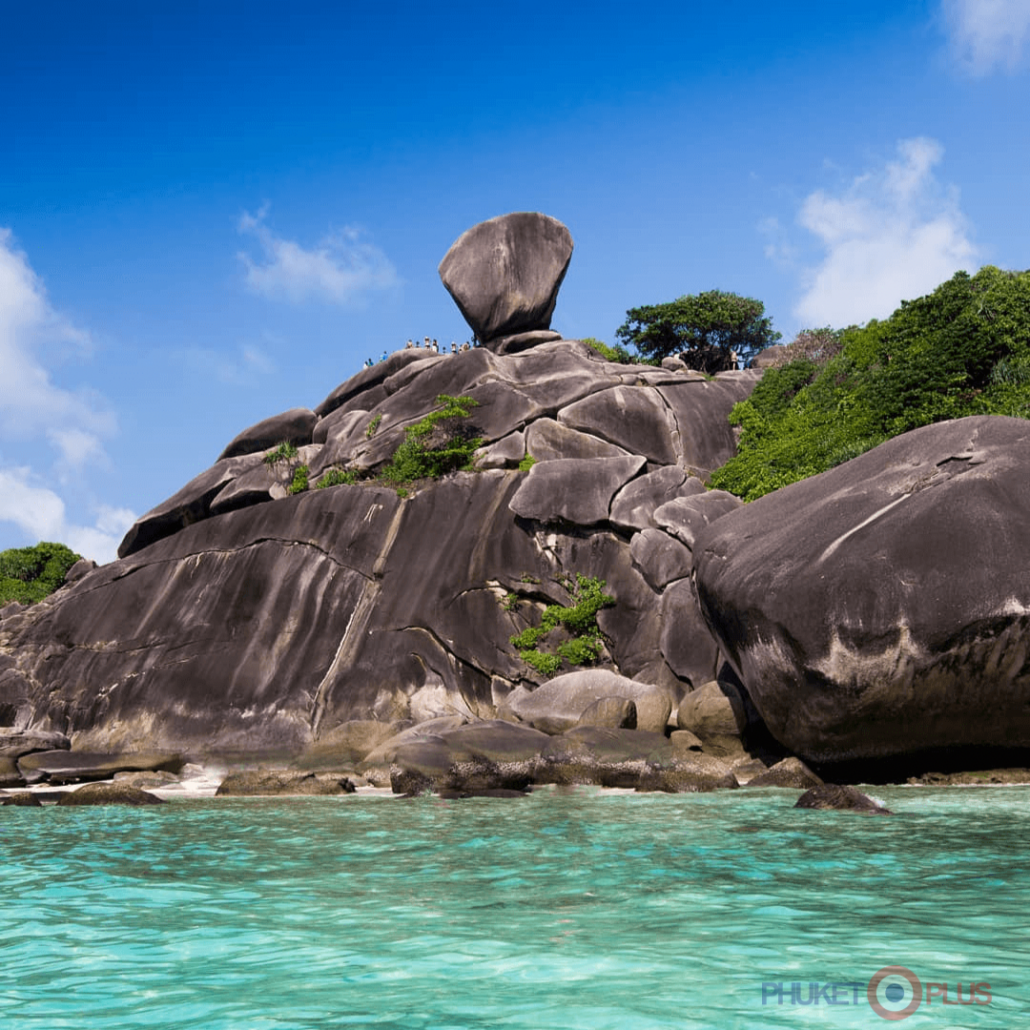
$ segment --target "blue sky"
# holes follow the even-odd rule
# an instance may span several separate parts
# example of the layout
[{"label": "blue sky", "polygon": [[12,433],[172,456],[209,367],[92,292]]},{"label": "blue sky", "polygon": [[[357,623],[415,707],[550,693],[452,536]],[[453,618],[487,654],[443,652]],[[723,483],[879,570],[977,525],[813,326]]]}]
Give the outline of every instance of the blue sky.
[{"label": "blue sky", "polygon": [[208,466],[237,431],[295,405],[313,407],[371,357],[426,333],[448,344],[470,334],[435,271],[449,244],[474,223],[510,211],[541,210],[568,225],[576,246],[552,324],[565,335],[612,339],[628,308],[717,287],[760,298],[786,340],[802,327],[861,323],[927,291],[962,267],[1030,268],[1030,0],[968,0],[673,3],[317,3],[313,2],[0,0],[0,549],[57,539],[100,561],[110,560],[128,524]]}]

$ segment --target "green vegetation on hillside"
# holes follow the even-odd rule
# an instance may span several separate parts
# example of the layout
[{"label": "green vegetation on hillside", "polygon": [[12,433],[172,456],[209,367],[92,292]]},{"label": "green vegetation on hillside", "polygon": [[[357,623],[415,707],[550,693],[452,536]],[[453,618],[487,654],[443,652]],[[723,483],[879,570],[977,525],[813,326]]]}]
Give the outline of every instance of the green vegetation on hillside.
[{"label": "green vegetation on hillside", "polygon": [[826,329],[806,332],[785,349],[787,363],[768,369],[749,399],[735,406],[729,418],[741,428],[738,455],[712,475],[710,485],[750,500],[844,462],[901,433],[943,420],[985,413],[1030,418],[1030,272],[1007,272],[988,265],[972,276],[962,271],[923,298],[905,303],[887,319],[839,331]]},{"label": "green vegetation on hillside", "polygon": [[56,590],[63,584],[67,572],[82,557],[60,543],[42,542],[32,547],[0,551],[0,605],[13,600],[25,604],[36,603]]},{"label": "green vegetation on hillside", "polygon": [[674,354],[683,354],[691,367],[707,373],[734,367],[735,358],[745,359],[779,340],[781,334],[773,330],[770,318],[764,316],[764,304],[758,300],[719,290],[713,290],[694,295],[687,295],[663,304],[643,306],[628,310],[626,320],[615,333],[623,344],[634,346],[642,354],[657,361]]},{"label": "green vegetation on hillside", "polygon": [[[543,675],[552,676],[556,674],[564,661],[573,666],[590,665],[601,656],[602,640],[596,617],[599,610],[615,603],[615,598],[604,593],[605,582],[595,577],[587,577],[577,574],[574,580],[568,576],[562,583],[572,596],[573,604],[569,606],[549,605],[544,610],[540,626],[527,628],[511,638],[511,644],[517,648],[521,659]],[[541,650],[541,645],[559,626],[565,630],[568,638],[550,650]],[[515,595],[508,594],[504,603],[505,611],[517,610],[517,599],[511,600]]]},{"label": "green vegetation on hillside", "polygon": [[470,417],[472,408],[478,406],[478,402],[470,396],[455,397],[442,394],[436,398],[437,408],[418,422],[405,429],[405,438],[394,453],[389,463],[380,470],[378,478],[400,485],[427,478],[437,478],[454,471],[471,470],[474,452],[482,445],[482,438],[474,435],[466,420]]}]

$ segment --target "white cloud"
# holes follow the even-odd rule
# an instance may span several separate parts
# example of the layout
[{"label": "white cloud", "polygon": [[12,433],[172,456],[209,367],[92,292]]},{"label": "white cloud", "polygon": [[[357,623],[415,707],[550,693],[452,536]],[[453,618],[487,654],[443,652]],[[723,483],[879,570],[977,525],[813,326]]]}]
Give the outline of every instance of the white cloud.
[{"label": "white cloud", "polygon": [[111,466],[102,441],[116,430],[115,416],[103,398],[86,386],[71,391],[54,384],[47,364],[70,353],[85,354],[92,348],[89,334],[77,328],[50,305],[42,279],[32,270],[26,254],[16,247],[11,229],[0,228],[0,443],[8,453],[25,445],[49,444],[54,452],[54,467],[45,478],[24,464],[0,466],[0,521],[14,524],[30,544],[44,540],[60,542],[99,562],[112,561],[119,541],[136,516],[126,510],[102,506],[95,509],[96,524],[88,527],[68,518],[65,502],[51,486],[79,480],[87,466]]},{"label": "white cloud", "polygon": [[1020,64],[1030,40],[1030,0],[943,0],[942,9],[953,55],[965,70],[975,76],[987,75],[999,67],[1013,72]]},{"label": "white cloud", "polygon": [[838,197],[819,190],[806,197],[798,216],[799,223],[818,238],[826,254],[821,263],[803,275],[804,294],[793,312],[804,326],[845,326],[888,316],[902,301],[926,294],[959,270],[975,268],[976,248],[968,238],[966,222],[958,206],[957,190],[940,186],[932,172],[944,152],[935,140],[920,137],[899,142],[897,159],[881,169],[855,178]]},{"label": "white cloud", "polygon": [[0,521],[12,522],[23,531],[28,545],[41,541],[62,542],[76,552],[101,564],[115,560],[119,542],[137,517],[131,510],[102,505],[97,508],[95,526],[83,526],[67,522],[65,503],[54,491],[38,483],[28,467],[0,469]]},{"label": "white cloud", "polygon": [[101,398],[87,388],[72,391],[56,386],[42,360],[42,351],[54,345],[82,350],[89,347],[89,335],[73,326],[50,306],[43,283],[31,268],[26,255],[15,247],[10,229],[0,227],[0,369],[0,439],[26,439],[45,436],[57,450],[63,465],[78,469],[88,460],[105,460],[101,439],[115,431],[115,418]]},{"label": "white cloud", "polygon": [[242,250],[237,256],[246,269],[246,283],[252,289],[266,297],[300,303],[311,298],[338,304],[347,304],[360,299],[366,294],[396,286],[399,281],[395,268],[383,252],[373,245],[363,241],[361,231],[349,227],[326,237],[309,251],[296,242],[275,236],[264,222],[268,212],[267,203],[254,215],[245,212],[239,221],[238,232],[255,237],[261,255],[256,259]]}]

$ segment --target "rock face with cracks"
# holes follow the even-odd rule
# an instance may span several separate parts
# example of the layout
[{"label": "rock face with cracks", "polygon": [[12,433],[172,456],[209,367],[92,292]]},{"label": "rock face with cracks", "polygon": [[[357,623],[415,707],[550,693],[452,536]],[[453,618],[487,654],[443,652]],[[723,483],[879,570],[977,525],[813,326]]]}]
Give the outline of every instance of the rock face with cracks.
[{"label": "rock face with cracks", "polygon": [[694,546],[696,584],[704,616],[772,734],[800,757],[823,762],[878,758],[944,749],[1030,747],[1030,421],[983,416],[940,423],[909,432],[823,474],[785,488],[730,513],[700,531]]},{"label": "rock face with cracks", "polygon": [[[531,692],[547,679],[522,660],[509,638],[540,621],[546,605],[571,605],[569,585],[579,575],[603,579],[616,604],[597,613],[602,644],[597,666],[676,702],[684,692],[714,678],[722,661],[692,597],[681,545],[668,536],[677,560],[663,559],[655,508],[701,489],[700,479],[735,451],[727,414],[755,385],[752,373],[731,373],[712,379],[608,362],[582,343],[559,340],[506,356],[481,348],[454,356],[404,350],[354,376],[312,407],[285,412],[238,434],[214,465],[139,520],[123,541],[118,561],[90,570],[36,606],[0,611],[0,724],[67,735],[78,752],[248,753],[327,756],[344,747],[342,725],[368,727],[369,746],[345,736],[349,755],[372,749],[384,724],[422,723],[435,717],[493,720],[511,695]],[[406,497],[375,478],[405,438],[404,430],[433,411],[441,394],[474,398],[468,427],[493,467],[408,484]],[[559,487],[540,492],[549,466],[587,468],[590,488],[575,498]],[[318,480],[333,469],[367,477],[363,483],[315,489]],[[272,437],[294,440],[298,456],[266,463]],[[292,495],[284,487],[301,461],[308,466],[311,489]],[[520,471],[528,441],[538,441],[542,450],[531,472]],[[567,419],[570,406],[611,393],[611,399]],[[632,440],[651,441],[646,454],[625,453]],[[662,598],[675,589],[676,613],[666,611]],[[632,547],[640,527],[650,530],[645,546]],[[624,410],[633,412],[632,434],[622,424]],[[637,725],[645,717],[637,698]]]}]

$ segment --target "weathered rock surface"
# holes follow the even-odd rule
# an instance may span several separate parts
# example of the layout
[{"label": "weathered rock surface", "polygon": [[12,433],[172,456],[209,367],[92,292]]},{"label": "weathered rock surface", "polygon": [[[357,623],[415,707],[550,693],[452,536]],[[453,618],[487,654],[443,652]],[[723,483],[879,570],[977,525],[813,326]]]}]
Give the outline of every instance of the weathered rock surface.
[{"label": "weathered rock surface", "polygon": [[729,756],[741,753],[744,749],[747,726],[747,715],[743,701],[734,684],[712,680],[684,696],[680,701],[677,716],[678,729],[692,731],[702,742],[706,753],[718,756]]},{"label": "weathered rock surface", "polygon": [[218,460],[259,452],[263,453],[285,441],[298,447],[312,443],[312,432],[319,418],[312,410],[304,408],[295,408],[264,420],[243,431],[228,444],[219,456]]},{"label": "weathered rock surface", "polygon": [[48,782],[57,784],[107,779],[121,771],[150,771],[163,770],[177,773],[185,763],[184,756],[174,752],[97,753],[59,750],[29,753],[18,760],[18,768],[26,783]]},{"label": "weathered rock surface", "polygon": [[636,729],[663,734],[671,713],[672,702],[668,694],[660,688],[638,682],[603,669],[586,669],[565,674],[550,680],[531,692],[523,690],[510,694],[505,705],[513,715],[526,724],[550,734],[564,733],[577,725],[590,707],[600,700],[614,698],[633,701],[636,715]]},{"label": "weathered rock surface", "polygon": [[983,416],[942,423],[910,432],[821,475],[783,489],[721,517],[700,534],[694,548],[697,587],[704,615],[772,734],[796,754],[819,762],[877,758],[936,748],[1030,746],[1030,524],[1030,421]]},{"label": "weathered rock surface", "polygon": [[[286,494],[292,464],[268,469],[263,449],[222,459],[139,521],[124,540],[121,560],[91,570],[33,608],[13,606],[0,623],[0,719],[32,730],[66,733],[77,752],[115,752],[142,746],[203,755],[274,753],[309,770],[345,771],[357,765],[377,782],[388,782],[391,757],[373,755],[385,742],[375,727],[451,716],[469,722],[494,719],[513,693],[529,693],[543,678],[518,658],[509,637],[538,622],[547,604],[570,604],[563,577],[578,574],[603,578],[617,603],[597,616],[605,641],[600,666],[672,701],[717,674],[718,649],[699,615],[680,618],[666,599],[673,596],[696,608],[689,579],[666,580],[684,569],[682,550],[672,568],[644,541],[635,545],[643,566],[633,566],[633,538],[664,500],[702,489],[680,466],[645,464],[644,454],[624,455],[606,436],[570,427],[561,412],[595,394],[627,389],[653,419],[645,435],[668,432],[669,442],[652,449],[675,459],[709,445],[688,443],[688,413],[695,398],[722,428],[731,407],[750,392],[752,380],[703,381],[690,375],[611,363],[583,344],[561,340],[508,356],[480,348],[455,356],[403,351],[349,379],[312,409],[317,418],[306,445],[310,416],[298,417],[298,458],[311,468],[311,482],[328,467],[377,470],[389,460],[409,426],[431,412],[440,393],[477,398],[469,429],[494,451],[497,468],[422,482],[405,497],[375,482]],[[551,469],[585,466],[590,474],[577,494],[566,476],[515,512]],[[527,440],[536,440],[547,455],[527,474],[516,470]],[[720,436],[699,464],[713,468],[729,455]],[[268,435],[254,427],[240,436],[248,448]],[[559,458],[561,447],[600,458]],[[340,730],[363,722],[369,730]]]},{"label": "weathered rock surface", "polygon": [[163,799],[146,791],[131,786],[111,783],[89,783],[75,790],[63,794],[57,802],[58,806],[79,806],[116,804],[138,806],[164,804]]},{"label": "weathered rock surface", "polygon": [[593,526],[607,521],[611,499],[617,491],[645,466],[645,458],[638,456],[567,459],[545,462],[533,466],[508,506],[516,515],[546,523],[563,521],[583,526]]},{"label": "weathered rock surface", "polygon": [[38,796],[28,791],[23,791],[4,795],[0,795],[0,805],[22,807],[42,807],[42,804]]},{"label": "weathered rock surface", "polygon": [[285,771],[254,770],[234,772],[227,775],[216,791],[216,796],[333,796],[355,792],[355,785],[350,779],[331,775],[319,775],[313,772],[306,773]]},{"label": "weathered rock surface", "polygon": [[750,787],[776,787],[793,788],[806,790],[823,784],[822,779],[818,776],[800,760],[794,757],[790,757],[782,760],[756,776],[752,777],[746,784]]},{"label": "weathered rock surface", "polygon": [[[568,229],[556,219],[537,213],[522,212],[501,216],[478,224],[461,235],[449,249],[439,265],[440,278],[478,339],[484,346],[496,348],[503,338],[549,330],[558,292],[571,258],[573,243]],[[516,348],[521,343],[531,345],[538,341],[516,341]]]},{"label": "weathered rock surface", "polygon": [[852,787],[833,784],[822,784],[810,788],[800,797],[794,807],[804,809],[829,809],[855,811],[873,814],[892,814],[890,810],[878,802]]}]

